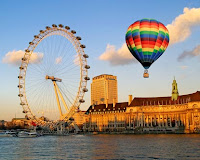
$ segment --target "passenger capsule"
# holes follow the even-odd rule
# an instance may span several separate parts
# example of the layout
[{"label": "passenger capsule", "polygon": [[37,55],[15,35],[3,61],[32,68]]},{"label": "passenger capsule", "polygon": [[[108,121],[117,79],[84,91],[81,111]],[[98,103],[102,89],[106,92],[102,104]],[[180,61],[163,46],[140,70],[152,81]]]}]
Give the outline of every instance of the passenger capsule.
[{"label": "passenger capsule", "polygon": [[86,54],[84,54],[83,56],[84,58],[88,58],[90,57]]},{"label": "passenger capsule", "polygon": [[48,26],[46,26],[46,29],[49,30],[51,28]]},{"label": "passenger capsule", "polygon": [[24,78],[22,76],[18,76],[19,79]]},{"label": "passenger capsule", "polygon": [[19,69],[22,70],[25,68],[20,66]]},{"label": "passenger capsule", "polygon": [[19,104],[22,105],[22,106],[26,104],[22,102]]},{"label": "passenger capsule", "polygon": [[40,37],[37,35],[34,36],[35,40],[36,39]]},{"label": "passenger capsule", "polygon": [[80,103],[84,103],[86,101],[84,99],[80,99],[79,101]]},{"label": "passenger capsule", "polygon": [[76,34],[76,31],[75,30],[71,30],[71,33]]},{"label": "passenger capsule", "polygon": [[22,58],[22,61],[26,61],[28,59],[26,58]]},{"label": "passenger capsule", "polygon": [[40,30],[40,33],[44,33],[44,31],[42,30]]},{"label": "passenger capsule", "polygon": [[19,97],[23,97],[23,94],[18,94]]},{"label": "passenger capsule", "polygon": [[24,87],[21,85],[16,86],[19,88],[20,88]]},{"label": "passenger capsule", "polygon": [[57,25],[61,28],[63,28],[63,25],[61,24]]},{"label": "passenger capsule", "polygon": [[81,37],[77,36],[76,38],[77,40],[81,40]]},{"label": "passenger capsule", "polygon": [[31,51],[27,49],[24,51],[29,53]]},{"label": "passenger capsule", "polygon": [[86,46],[82,44],[82,45],[79,46],[82,48],[86,48]]},{"label": "passenger capsule", "polygon": [[33,42],[29,42],[29,45],[33,45],[34,43]]},{"label": "passenger capsule", "polygon": [[70,30],[70,27],[69,26],[65,26],[65,29]]},{"label": "passenger capsule", "polygon": [[24,111],[26,110],[22,111],[22,113],[27,113],[29,111]]},{"label": "passenger capsule", "polygon": [[90,66],[89,65],[85,65],[85,67],[86,69],[90,69]]},{"label": "passenger capsule", "polygon": [[90,78],[88,77],[83,78],[86,80],[90,80]]},{"label": "passenger capsule", "polygon": [[52,27],[56,28],[58,26],[55,24],[53,24]]},{"label": "passenger capsule", "polygon": [[88,92],[88,89],[87,88],[83,88],[83,92]]}]

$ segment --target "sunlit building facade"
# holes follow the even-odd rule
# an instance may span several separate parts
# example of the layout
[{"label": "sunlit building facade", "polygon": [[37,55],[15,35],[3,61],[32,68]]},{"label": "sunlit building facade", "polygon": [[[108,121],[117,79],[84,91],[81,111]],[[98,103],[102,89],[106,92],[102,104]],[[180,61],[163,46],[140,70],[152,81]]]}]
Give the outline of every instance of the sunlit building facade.
[{"label": "sunlit building facade", "polygon": [[78,126],[82,126],[86,121],[87,115],[86,116],[85,111],[78,111],[80,112],[76,112],[73,116],[74,119],[74,123],[78,125]]},{"label": "sunlit building facade", "polygon": [[128,102],[120,103],[100,104],[98,105],[91,105],[87,111],[88,115],[88,120],[85,126],[85,131],[111,132],[115,131],[117,132],[140,133],[196,133],[196,132],[200,133],[200,91],[191,94],[183,95],[179,96],[176,80],[174,80],[172,84],[172,95],[167,97],[144,97],[146,98],[135,97],[133,100],[131,95],[130,97],[129,95]]},{"label": "sunlit building facade", "polygon": [[93,78],[91,85],[91,105],[95,104],[96,105],[109,103],[113,103],[113,100],[116,104],[118,101],[118,96],[117,81],[117,77],[112,75],[102,74],[104,75],[100,75]]},{"label": "sunlit building facade", "polygon": [[29,126],[29,122],[30,123],[26,118],[13,118],[12,120],[12,124],[15,126],[25,127]]}]

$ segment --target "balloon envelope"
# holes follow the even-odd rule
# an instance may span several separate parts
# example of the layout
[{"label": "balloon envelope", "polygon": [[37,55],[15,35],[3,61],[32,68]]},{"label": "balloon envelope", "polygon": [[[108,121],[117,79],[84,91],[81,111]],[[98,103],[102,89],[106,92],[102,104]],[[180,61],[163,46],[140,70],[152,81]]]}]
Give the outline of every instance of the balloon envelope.
[{"label": "balloon envelope", "polygon": [[137,21],[130,25],[126,33],[126,42],[129,49],[133,56],[142,64],[145,69],[148,69],[151,65],[154,62],[163,54],[167,47],[169,42],[169,33],[166,27],[160,22],[154,19],[143,19]]}]

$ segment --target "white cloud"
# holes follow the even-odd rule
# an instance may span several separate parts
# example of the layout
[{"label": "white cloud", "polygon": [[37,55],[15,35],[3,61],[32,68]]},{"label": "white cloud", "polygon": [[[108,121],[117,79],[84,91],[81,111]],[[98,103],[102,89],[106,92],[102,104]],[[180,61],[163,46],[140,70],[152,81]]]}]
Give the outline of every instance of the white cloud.
[{"label": "white cloud", "polygon": [[126,45],[126,43],[124,43],[117,51],[114,45],[112,45],[108,44],[106,48],[106,50],[99,58],[100,60],[109,61],[111,65],[124,65],[132,63],[137,61],[135,59],[132,55],[128,49]]},{"label": "white cloud", "polygon": [[[13,65],[18,66],[20,65],[22,61],[21,59],[24,57],[25,51],[21,50],[16,51],[14,50],[9,52],[3,57],[2,62],[5,63]],[[43,53],[33,53],[31,54],[30,63],[39,63],[43,57]]]},{"label": "white cloud", "polygon": [[62,57],[57,57],[55,60],[55,64],[59,64],[62,63]]},{"label": "white cloud", "polygon": [[170,44],[172,44],[184,41],[185,40],[190,36],[192,31],[192,27],[199,26],[200,26],[200,8],[192,8],[190,9],[186,7],[183,11],[183,14],[180,15],[175,18],[172,23],[167,25],[166,27],[168,28],[169,32],[170,40]]},{"label": "white cloud", "polygon": [[200,45],[196,46],[193,50],[189,51],[185,51],[178,57],[178,61],[181,61],[186,58],[193,58],[191,57],[199,56],[200,54]]}]

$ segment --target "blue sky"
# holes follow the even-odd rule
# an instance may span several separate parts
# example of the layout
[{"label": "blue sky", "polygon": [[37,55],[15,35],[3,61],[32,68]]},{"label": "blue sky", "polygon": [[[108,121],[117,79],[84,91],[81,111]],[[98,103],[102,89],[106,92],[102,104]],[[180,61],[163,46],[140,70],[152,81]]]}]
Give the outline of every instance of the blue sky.
[{"label": "blue sky", "polygon": [[[115,46],[116,50],[120,48],[125,42],[125,34],[128,26],[138,19],[147,18],[151,18],[156,19],[166,25],[171,24],[178,16],[182,14],[185,7],[189,9],[200,7],[200,0],[170,0],[166,1],[154,0],[142,0],[138,1],[130,0],[98,0],[84,1],[80,0],[66,1],[62,0],[56,1],[55,0],[15,1],[8,0],[0,2],[0,71],[1,75],[0,84],[0,119],[4,119],[9,120],[16,115],[18,117],[22,117],[20,103],[18,95],[18,77],[19,71],[18,67],[5,63],[2,60],[8,51],[19,50],[23,50],[28,46],[28,42],[33,40],[33,36],[39,33],[39,30],[44,29],[46,25],[57,24],[69,25],[73,29],[77,31],[77,35],[82,37],[82,43],[86,45],[85,52],[90,56],[88,63],[91,67],[88,74],[91,78],[100,74],[112,74],[118,76],[118,91],[119,101],[127,101],[129,93],[136,97],[152,96],[167,96],[171,94],[171,84],[174,76],[176,77],[180,94],[187,94],[200,90],[200,86],[199,82],[200,78],[199,70],[200,64],[200,59],[197,52],[194,57],[189,56],[178,62],[178,57],[185,51],[191,51],[200,44],[200,25],[197,21],[190,27],[191,31],[190,35],[185,39],[169,46],[163,55],[151,67],[149,71],[150,75],[149,79],[143,79],[143,67],[138,63],[131,63],[127,65],[122,65],[112,66],[108,60],[100,60],[99,58],[105,51],[108,44]],[[89,91],[85,97],[86,103],[80,108],[86,110],[90,103],[90,90]],[[87,86],[90,89],[91,80]],[[180,33],[184,35],[186,33]]]}]

